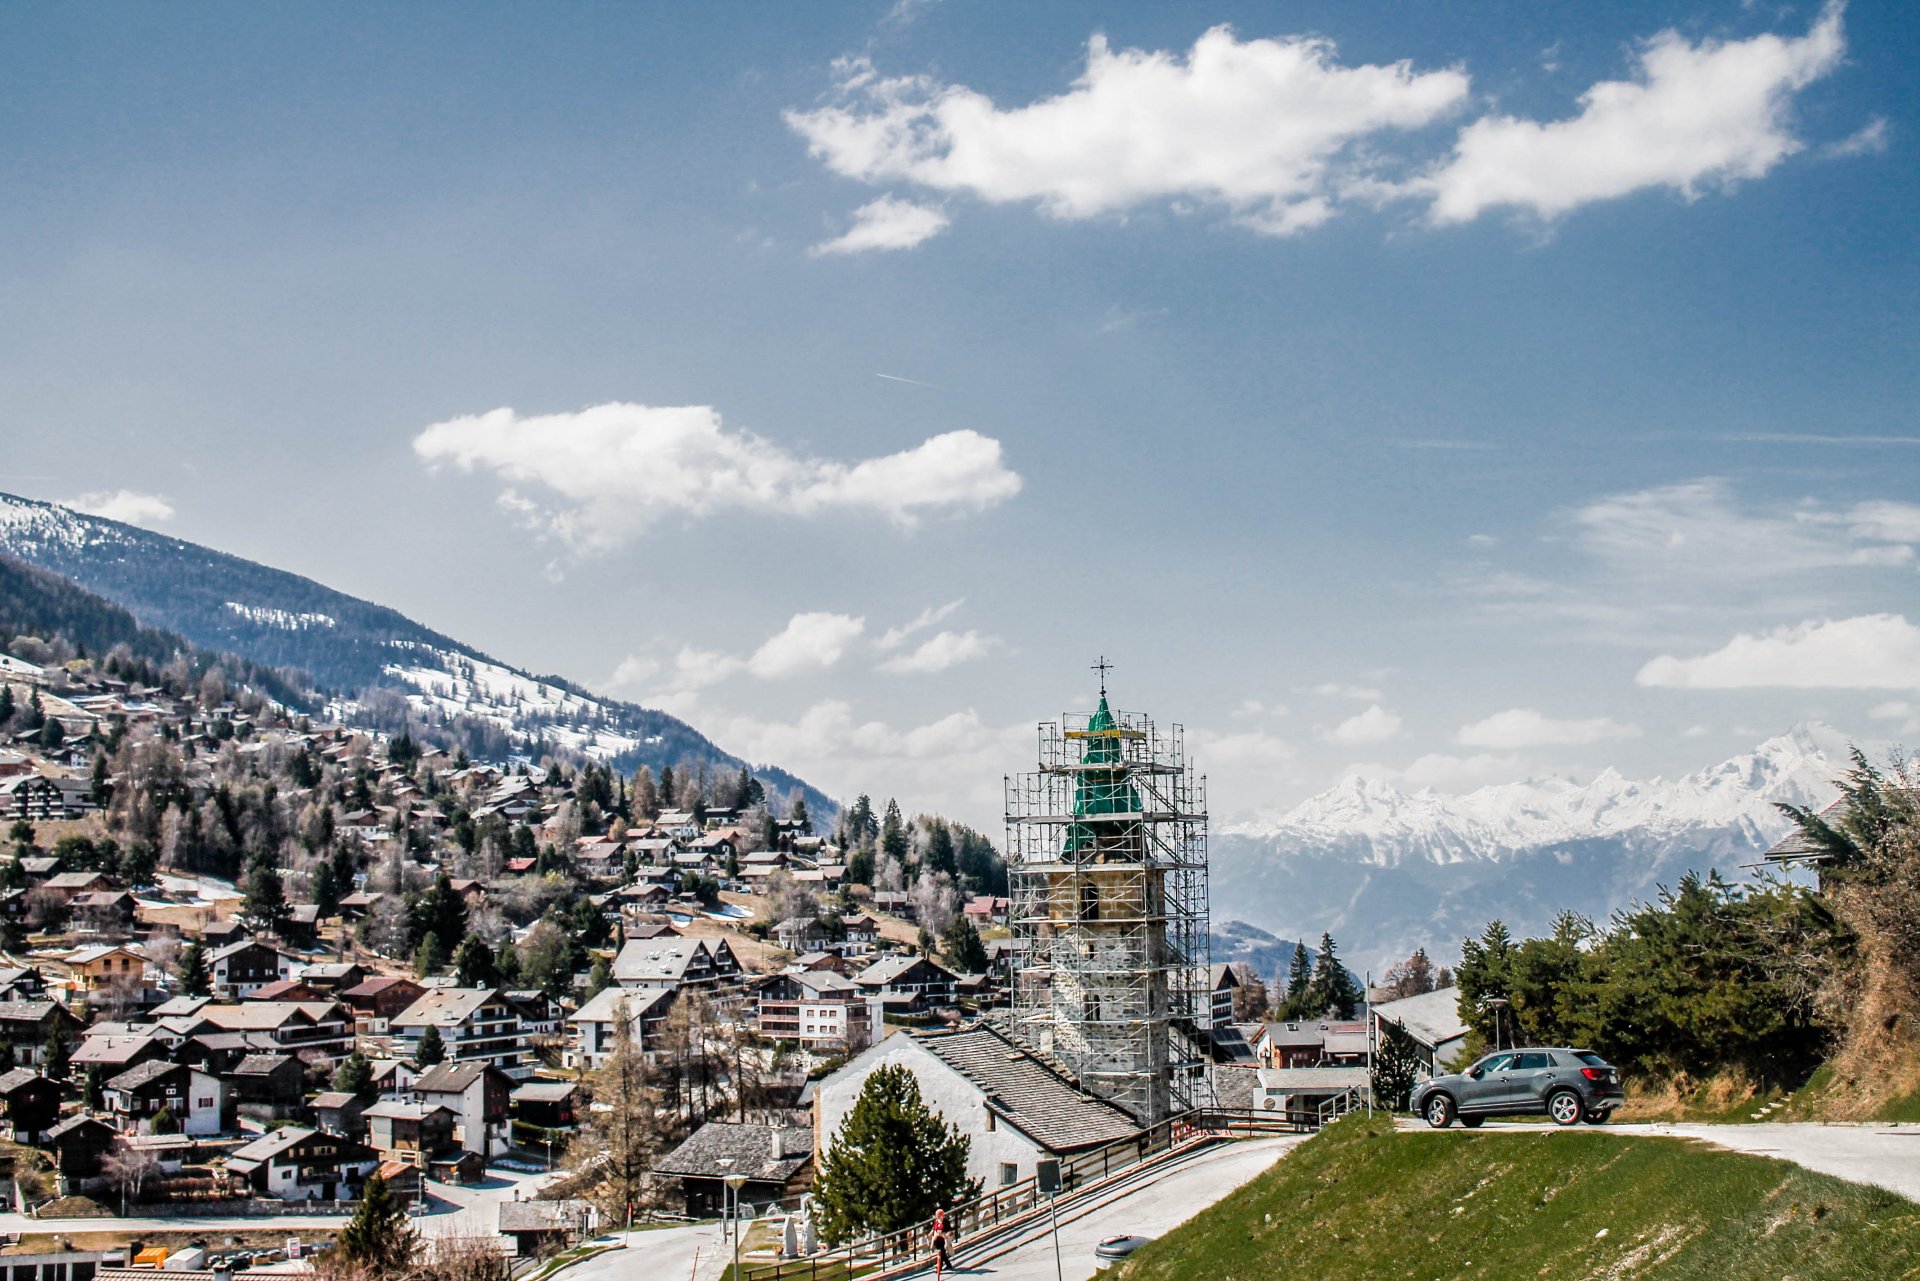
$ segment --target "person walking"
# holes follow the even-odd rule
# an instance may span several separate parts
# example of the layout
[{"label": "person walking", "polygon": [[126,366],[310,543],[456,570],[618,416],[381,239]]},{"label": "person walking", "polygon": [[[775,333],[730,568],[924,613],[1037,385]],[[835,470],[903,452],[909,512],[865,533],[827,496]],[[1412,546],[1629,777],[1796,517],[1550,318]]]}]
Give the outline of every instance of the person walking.
[{"label": "person walking", "polygon": [[932,1221],[932,1242],[937,1257],[936,1276],[952,1267],[948,1253],[947,1226],[945,1209],[937,1209]]}]

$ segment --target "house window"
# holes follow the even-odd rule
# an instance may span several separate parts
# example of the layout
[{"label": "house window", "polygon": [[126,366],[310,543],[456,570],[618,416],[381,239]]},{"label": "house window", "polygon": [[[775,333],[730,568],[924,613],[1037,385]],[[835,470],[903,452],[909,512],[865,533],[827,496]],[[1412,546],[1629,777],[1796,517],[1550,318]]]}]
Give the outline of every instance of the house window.
[{"label": "house window", "polygon": [[1016,1163],[1010,1162],[1002,1162],[999,1167],[1000,1175],[1000,1183],[1002,1187],[1010,1186],[1018,1181],[1018,1168]]}]

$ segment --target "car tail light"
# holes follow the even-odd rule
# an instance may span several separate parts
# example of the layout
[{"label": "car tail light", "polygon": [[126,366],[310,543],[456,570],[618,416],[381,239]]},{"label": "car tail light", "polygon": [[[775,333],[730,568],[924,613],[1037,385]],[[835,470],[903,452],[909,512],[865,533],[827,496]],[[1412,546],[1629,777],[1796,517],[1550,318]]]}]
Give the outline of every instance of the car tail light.
[{"label": "car tail light", "polygon": [[1582,1069],[1582,1074],[1588,1081],[1605,1081],[1608,1077],[1608,1073],[1601,1069],[1588,1067]]}]

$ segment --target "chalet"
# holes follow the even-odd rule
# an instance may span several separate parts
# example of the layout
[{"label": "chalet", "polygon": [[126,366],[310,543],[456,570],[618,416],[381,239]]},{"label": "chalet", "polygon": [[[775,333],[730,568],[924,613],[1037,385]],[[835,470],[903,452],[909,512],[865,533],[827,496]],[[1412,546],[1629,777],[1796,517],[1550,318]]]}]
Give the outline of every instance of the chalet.
[{"label": "chalet", "polygon": [[254,1193],[287,1201],[345,1201],[357,1198],[366,1180],[380,1162],[373,1148],[349,1138],[300,1126],[285,1126],[230,1152],[224,1165],[229,1175],[245,1181]]},{"label": "chalet", "polygon": [[318,1002],[332,999],[330,994],[309,984],[303,976],[298,979],[283,979],[262,985],[242,999],[264,1001]]},{"label": "chalet", "polygon": [[795,1042],[808,1049],[847,1052],[858,1052],[871,1044],[880,1021],[880,1009],[854,981],[826,968],[768,975],[750,982],[754,1004],[755,1031],[768,1040]]},{"label": "chalet", "polygon": [[1365,1023],[1304,1020],[1268,1023],[1253,1046],[1262,1066],[1277,1069],[1347,1066],[1366,1063],[1368,1051],[1367,1029]]},{"label": "chalet", "polygon": [[1469,1029],[1459,1012],[1459,993],[1457,988],[1448,987],[1427,993],[1373,1005],[1370,1011],[1377,1043],[1386,1036],[1388,1027],[1398,1028],[1412,1040],[1420,1064],[1420,1074],[1427,1077],[1445,1073],[1451,1061],[1460,1055]]},{"label": "chalet", "polygon": [[315,990],[337,997],[367,980],[369,973],[364,967],[356,963],[324,962],[306,965],[301,972],[301,981]]},{"label": "chalet", "polygon": [[84,992],[95,992],[127,986],[137,986],[144,981],[146,959],[142,953],[123,945],[92,945],[77,949],[65,958],[65,962],[72,971],[76,985]]},{"label": "chalet", "polygon": [[563,1066],[592,1069],[603,1066],[615,1047],[616,1024],[624,1018],[636,1051],[651,1053],[654,1040],[672,1005],[674,992],[668,989],[636,989],[614,986],[599,992],[567,1020],[573,1034],[562,1052]]},{"label": "chalet", "polygon": [[871,915],[861,914],[845,921],[843,937],[836,946],[836,950],[847,956],[864,955],[876,946],[881,936],[879,923]]},{"label": "chalet", "polygon": [[854,981],[863,993],[880,999],[889,1014],[917,1014],[952,1006],[954,998],[955,975],[928,958],[906,955],[893,955],[880,958],[855,977]]},{"label": "chalet", "polygon": [[100,1034],[86,1036],[70,1056],[70,1070],[76,1078],[97,1074],[102,1080],[145,1062],[168,1059],[173,1052],[166,1039],[155,1033],[122,1035]]},{"label": "chalet", "polygon": [[212,1135],[229,1128],[230,1108],[227,1085],[217,1077],[183,1065],[156,1060],[144,1062],[105,1081],[103,1107],[118,1129],[130,1133],[152,1133],[156,1117],[164,1111],[177,1122],[182,1133],[193,1135]]},{"label": "chalet", "polygon": [[445,1106],[385,1099],[365,1109],[362,1115],[368,1126],[367,1141],[385,1161],[399,1161],[424,1170],[433,1158],[454,1147],[455,1115]]},{"label": "chalet", "polygon": [[[577,1123],[576,1104],[581,1088],[573,1082],[550,1081],[528,1081],[517,1086],[508,1098],[512,1118],[515,1123],[545,1130],[572,1129]],[[4,1087],[4,1078],[0,1078],[0,1088]]]},{"label": "chalet", "polygon": [[42,856],[17,859],[18,866],[28,885],[36,887],[63,870],[63,861],[57,857]]},{"label": "chalet", "polygon": [[[720,1214],[733,1196],[759,1211],[804,1194],[811,1185],[815,1131],[803,1126],[771,1126],[710,1121],[652,1167],[656,1179],[677,1184],[676,1209],[690,1217],[703,1218]],[[729,1191],[728,1179],[745,1178],[735,1193]]]},{"label": "chalet", "polygon": [[57,1035],[63,1038],[71,1037],[79,1026],[78,1020],[59,1002],[49,999],[11,999],[0,1001],[0,1043],[10,1047],[12,1063],[36,1067],[43,1065],[45,1047],[50,1037]]},{"label": "chalet", "polygon": [[349,921],[357,921],[368,915],[379,901],[379,896],[366,891],[356,891],[343,896],[339,901],[338,907],[343,918]]},{"label": "chalet", "polygon": [[813,917],[793,917],[779,922],[773,929],[774,937],[779,946],[797,954],[825,949],[831,942],[831,935],[823,923]]},{"label": "chalet", "polygon": [[17,1144],[38,1145],[43,1135],[58,1121],[62,1090],[58,1084],[27,1068],[15,1068],[0,1075],[0,1104],[4,1105],[10,1136]]},{"label": "chalet", "polygon": [[512,1241],[515,1258],[526,1259],[551,1255],[579,1239],[593,1234],[598,1222],[597,1212],[588,1201],[568,1199],[554,1200],[504,1201],[498,1204],[497,1225],[498,1234]]},{"label": "chalet", "polygon": [[874,910],[911,922],[917,920],[917,910],[909,893],[902,891],[888,891],[880,890],[874,892],[872,899]]},{"label": "chalet", "polygon": [[375,976],[344,990],[340,997],[354,1013],[356,1031],[363,1036],[382,1036],[387,1035],[391,1019],[407,1010],[426,993],[426,988],[410,979],[396,976]]},{"label": "chalet", "polygon": [[59,894],[69,905],[77,896],[118,888],[110,877],[102,872],[62,872],[50,877],[42,883],[41,888]]},{"label": "chalet", "polygon": [[950,1032],[897,1034],[877,1043],[814,1086],[815,1134],[828,1138],[837,1133],[871,1072],[883,1065],[900,1065],[913,1073],[930,1108],[970,1137],[967,1173],[989,1191],[1034,1177],[1037,1161],[1144,1136],[1134,1119],[1122,1109],[1081,1089],[1077,1083],[985,1023]]},{"label": "chalet", "polygon": [[616,957],[611,969],[614,982],[623,987],[644,990],[676,990],[683,987],[695,988],[710,987],[738,978],[741,969],[725,939],[685,938],[653,938],[644,940],[628,940]]},{"label": "chalet", "polygon": [[207,960],[214,994],[222,1000],[244,999],[262,986],[293,977],[298,964],[295,958],[266,943],[251,939],[245,939],[218,948],[208,955]]},{"label": "chalet", "polygon": [[389,1022],[389,1030],[399,1052],[418,1062],[420,1042],[428,1027],[437,1028],[445,1048],[448,1063],[488,1062],[516,1080],[531,1075],[527,1044],[519,1009],[498,990],[491,988],[443,988],[429,991]]},{"label": "chalet", "polygon": [[525,1034],[530,1038],[543,1038],[557,1036],[562,1032],[566,1010],[553,998],[539,989],[517,989],[504,992],[505,997],[519,1012]]},{"label": "chalet", "polygon": [[203,1008],[198,1016],[224,1031],[264,1033],[271,1037],[275,1048],[293,1055],[310,1049],[330,1058],[343,1055],[351,1049],[354,1033],[349,1013],[337,1002],[247,1001],[231,1004],[211,1004]]},{"label": "chalet", "polygon": [[294,904],[277,927],[278,936],[291,947],[310,951],[317,945],[320,922],[318,906],[311,904]]},{"label": "chalet", "polygon": [[302,1114],[305,1104],[305,1072],[299,1060],[287,1053],[254,1053],[242,1057],[224,1076],[233,1094],[239,1114],[263,1121],[290,1119]]},{"label": "chalet", "polygon": [[75,932],[102,935],[123,935],[131,930],[136,914],[136,901],[131,893],[123,889],[108,889],[83,893],[75,896],[68,903]]},{"label": "chalet", "polygon": [[115,1143],[117,1132],[109,1125],[91,1116],[75,1115],[57,1123],[46,1132],[44,1144],[54,1152],[54,1167],[60,1177],[63,1190],[70,1189],[78,1183],[98,1177],[104,1157]]},{"label": "chalet", "polygon": [[1281,1113],[1300,1121],[1316,1122],[1328,1106],[1343,1098],[1365,1099],[1371,1088],[1369,1070],[1363,1065],[1287,1068],[1261,1068],[1257,1070],[1258,1085],[1254,1100],[1255,1110]]},{"label": "chalet", "polygon": [[510,1145],[509,1100],[515,1083],[502,1071],[484,1062],[441,1063],[424,1070],[409,1088],[409,1096],[414,1102],[445,1107],[455,1115],[454,1141],[467,1151],[489,1158],[504,1154]]},{"label": "chalet", "polygon": [[1210,1010],[1213,1021],[1217,1024],[1230,1023],[1234,1017],[1234,996],[1241,986],[1240,980],[1232,965],[1227,963],[1214,963],[1209,970]]},{"label": "chalet", "polygon": [[978,928],[985,928],[996,925],[1006,925],[1010,909],[1010,898],[996,896],[974,896],[965,903],[963,910],[966,917]]},{"label": "chalet", "polygon": [[0,818],[9,821],[52,821],[69,817],[66,792],[51,779],[37,773],[0,778]]},{"label": "chalet", "polygon": [[354,1138],[363,1138],[368,1130],[363,1114],[370,1102],[361,1096],[341,1091],[325,1091],[314,1096],[309,1103],[315,1125],[322,1131]]}]

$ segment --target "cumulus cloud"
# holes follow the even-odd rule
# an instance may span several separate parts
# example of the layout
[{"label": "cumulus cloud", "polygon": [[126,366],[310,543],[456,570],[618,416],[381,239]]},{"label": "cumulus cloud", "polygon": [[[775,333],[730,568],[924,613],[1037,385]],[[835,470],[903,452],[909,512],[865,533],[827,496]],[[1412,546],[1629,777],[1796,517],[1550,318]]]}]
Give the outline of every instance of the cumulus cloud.
[{"label": "cumulus cloud", "polygon": [[1415,187],[1431,195],[1430,218],[1441,224],[1468,222],[1493,208],[1511,207],[1550,219],[1589,203],[1662,187],[1692,199],[1704,188],[1758,178],[1804,146],[1791,132],[1789,115],[1795,94],[1839,65],[1845,49],[1840,4],[1830,4],[1806,35],[1794,38],[1768,33],[1737,41],[1690,41],[1672,29],[1653,37],[1640,52],[1637,78],[1596,83],[1582,96],[1579,115],[1547,123],[1504,115],[1485,116],[1463,129],[1450,156]]},{"label": "cumulus cloud", "polygon": [[1374,687],[1338,682],[1323,682],[1313,687],[1312,692],[1318,696],[1345,698],[1359,701],[1374,702],[1380,699],[1381,691]]},{"label": "cumulus cloud", "polygon": [[1516,708],[1494,714],[1484,719],[1462,727],[1456,734],[1456,741],[1464,746],[1506,750],[1531,747],[1581,745],[1639,737],[1639,727],[1620,723],[1606,717],[1582,719],[1553,719],[1531,708]]},{"label": "cumulus cloud", "polygon": [[1836,620],[1813,620],[1759,634],[1740,633],[1718,650],[1691,658],[1660,656],[1643,665],[1635,678],[1641,685],[1690,689],[1734,689],[1767,687],[1856,689],[1920,689],[1920,629],[1896,614],[1875,614]]},{"label": "cumulus cloud", "polygon": [[614,692],[640,689],[660,671],[661,665],[655,658],[639,654],[630,654],[618,663],[607,684]]},{"label": "cumulus cloud", "polygon": [[886,195],[855,210],[853,226],[841,236],[814,246],[810,251],[815,256],[910,249],[937,235],[951,223],[948,214],[938,208]]},{"label": "cumulus cloud", "polygon": [[928,607],[908,623],[888,629],[875,644],[881,650],[893,650],[916,634],[945,620],[959,610],[965,602],[963,597],[938,606]]},{"label": "cumulus cloud", "polygon": [[893,673],[930,673],[942,671],[959,664],[983,657],[991,651],[995,640],[972,629],[965,632],[942,631],[927,639],[910,652],[896,656],[882,663],[881,670]]},{"label": "cumulus cloud", "polygon": [[1004,464],[1000,442],[968,429],[944,433],[902,452],[849,464],[797,455],[755,434],[725,428],[717,411],[707,406],[661,407],[615,402],[575,412],[523,417],[508,407],[430,425],[413,440],[414,453],[425,463],[491,473],[508,484],[499,501],[524,522],[582,552],[602,551],[627,543],[667,516],[702,517],[729,511],[771,512],[804,517],[837,510],[876,513],[905,528],[931,513],[980,512],[1016,495],[1022,479]]},{"label": "cumulus cloud", "polygon": [[783,630],[767,640],[746,661],[746,668],[757,677],[772,680],[825,670],[837,665],[864,632],[864,618],[824,612],[808,612],[794,615]]},{"label": "cumulus cloud", "polygon": [[1331,741],[1348,746],[1359,746],[1377,744],[1398,737],[1402,730],[1402,718],[1375,703],[1360,713],[1343,721],[1325,736]]},{"label": "cumulus cloud", "polygon": [[175,509],[167,499],[157,494],[141,493],[122,488],[114,491],[95,491],[62,501],[62,505],[87,514],[124,523],[145,526],[167,522],[175,515]]},{"label": "cumulus cloud", "polygon": [[1089,40],[1085,69],[1067,92],[1006,109],[976,90],[920,77],[883,78],[865,58],[842,61],[836,100],[815,110],[786,112],[787,122],[832,171],[870,184],[904,182],[999,203],[1035,202],[1056,219],[1085,219],[1117,213],[1150,201],[1193,201],[1225,209],[1240,222],[1266,234],[1284,235],[1324,223],[1335,211],[1342,173],[1357,163],[1366,140],[1388,131],[1420,129],[1461,106],[1468,92],[1468,76],[1456,69],[1416,72],[1409,63],[1341,65],[1330,42],[1306,37],[1240,40],[1224,25],[1205,32],[1187,53],[1111,48],[1101,35]]}]

